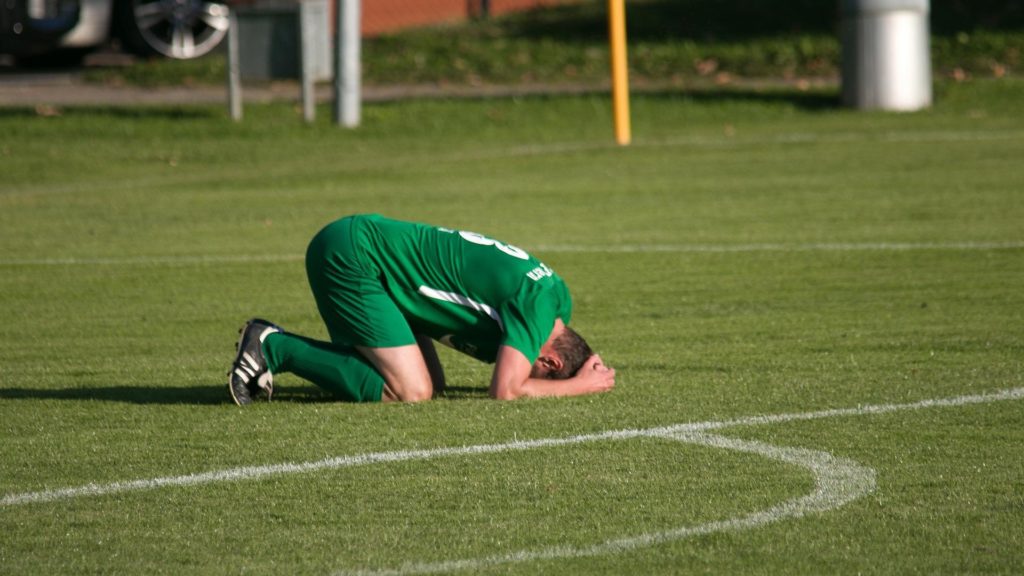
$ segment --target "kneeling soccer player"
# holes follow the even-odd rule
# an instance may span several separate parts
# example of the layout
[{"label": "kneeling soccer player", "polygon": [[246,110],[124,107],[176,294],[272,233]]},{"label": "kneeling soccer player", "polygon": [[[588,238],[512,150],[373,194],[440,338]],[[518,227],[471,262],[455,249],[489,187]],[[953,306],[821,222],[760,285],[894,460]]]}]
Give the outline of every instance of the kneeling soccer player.
[{"label": "kneeling soccer player", "polygon": [[251,319],[242,327],[237,356],[229,373],[229,390],[236,404],[245,405],[262,392],[269,397],[273,391],[273,374],[292,372],[347,401],[424,401],[445,388],[444,375],[433,344],[435,340],[495,366],[489,388],[491,397],[502,399],[537,396],[568,396],[608,391],[614,387],[615,370],[605,366],[580,336],[568,327],[572,310],[571,296],[563,280],[548,267],[519,248],[473,233],[390,219],[377,215],[355,215],[328,224],[312,240],[306,252],[306,270],[315,301],[328,330],[331,342],[317,341],[285,331],[266,320]]}]

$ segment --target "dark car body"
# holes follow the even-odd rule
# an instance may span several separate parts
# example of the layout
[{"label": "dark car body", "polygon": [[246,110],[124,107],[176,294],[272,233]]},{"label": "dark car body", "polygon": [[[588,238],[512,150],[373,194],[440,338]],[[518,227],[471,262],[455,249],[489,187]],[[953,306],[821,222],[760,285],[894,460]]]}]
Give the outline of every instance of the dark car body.
[{"label": "dark car body", "polygon": [[12,2],[0,2],[0,53],[9,54],[20,57],[38,55],[55,49],[66,35],[78,25],[80,17],[80,4],[78,0],[44,1],[31,3],[26,0],[16,0]]}]

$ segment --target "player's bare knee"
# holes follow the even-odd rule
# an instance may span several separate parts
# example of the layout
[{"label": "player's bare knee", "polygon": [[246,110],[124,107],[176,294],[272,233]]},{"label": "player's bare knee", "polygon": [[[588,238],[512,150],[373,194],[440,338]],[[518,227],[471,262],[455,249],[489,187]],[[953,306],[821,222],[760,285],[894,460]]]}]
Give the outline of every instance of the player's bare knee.
[{"label": "player's bare knee", "polygon": [[405,386],[403,390],[398,393],[402,402],[419,402],[429,400],[433,397],[433,387],[430,381],[419,382],[410,386]]},{"label": "player's bare knee", "polygon": [[433,387],[430,381],[408,381],[387,383],[385,387],[385,392],[384,396],[389,398],[393,401],[406,402],[418,402],[431,399],[433,394]]}]

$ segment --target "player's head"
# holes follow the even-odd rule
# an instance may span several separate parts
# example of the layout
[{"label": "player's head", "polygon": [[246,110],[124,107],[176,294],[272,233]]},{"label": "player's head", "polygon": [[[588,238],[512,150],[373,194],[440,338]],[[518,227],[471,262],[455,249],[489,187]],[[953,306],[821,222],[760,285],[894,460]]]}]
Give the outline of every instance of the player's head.
[{"label": "player's head", "polygon": [[[563,331],[550,341],[550,350],[542,349],[542,354],[534,364],[531,376],[540,378],[557,379],[568,379],[576,374],[593,352],[585,340],[577,333],[566,325]],[[554,354],[545,355],[545,351]]]}]

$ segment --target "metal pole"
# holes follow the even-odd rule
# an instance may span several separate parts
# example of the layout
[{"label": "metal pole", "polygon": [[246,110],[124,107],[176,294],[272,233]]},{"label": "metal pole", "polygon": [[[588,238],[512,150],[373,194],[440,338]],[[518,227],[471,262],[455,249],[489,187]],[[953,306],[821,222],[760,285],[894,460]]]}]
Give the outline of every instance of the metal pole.
[{"label": "metal pole", "polygon": [[301,93],[304,121],[311,124],[315,119],[315,86],[314,82],[315,40],[314,36],[315,22],[311,21],[314,16],[309,2],[299,2],[300,65],[301,75]]},{"label": "metal pole", "polygon": [[243,114],[240,74],[239,55],[238,24],[235,10],[229,9],[228,50],[227,81],[228,85],[228,105],[231,118],[235,121],[241,121]]},{"label": "metal pole", "polygon": [[336,7],[334,97],[334,120],[337,125],[351,128],[359,126],[361,113],[361,4],[360,0],[339,0]]}]

